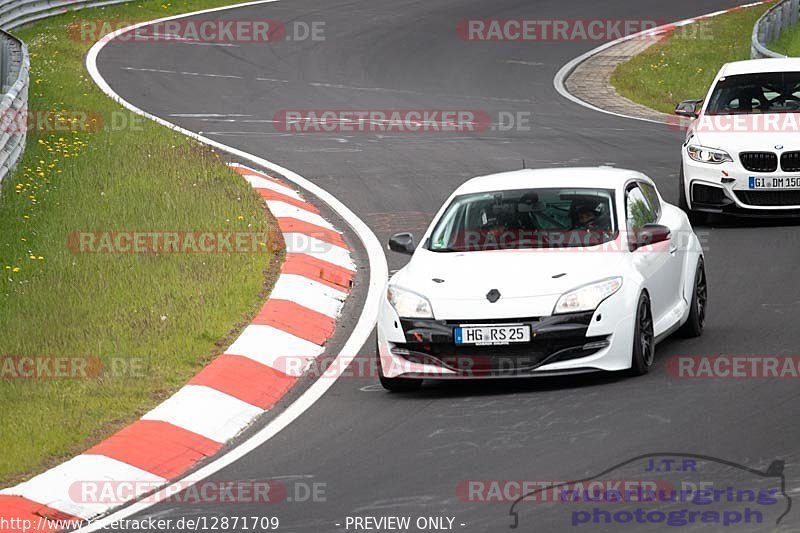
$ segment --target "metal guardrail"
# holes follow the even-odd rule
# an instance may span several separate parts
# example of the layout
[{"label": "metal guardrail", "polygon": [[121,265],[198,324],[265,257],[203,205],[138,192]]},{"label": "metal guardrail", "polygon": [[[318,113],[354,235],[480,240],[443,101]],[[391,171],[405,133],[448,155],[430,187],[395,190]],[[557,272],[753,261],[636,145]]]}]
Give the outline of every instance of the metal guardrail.
[{"label": "metal guardrail", "polygon": [[4,30],[10,30],[49,17],[80,9],[123,3],[131,0],[0,0],[0,184],[18,162],[24,150],[26,137],[27,103],[29,79],[30,61],[25,44]]},{"label": "metal guardrail", "polygon": [[27,116],[27,104],[30,62],[26,47],[23,42],[0,29],[0,89],[3,93],[0,97],[0,183],[16,164],[24,150],[26,135],[25,127],[20,127],[21,118]]},{"label": "metal guardrail", "polygon": [[0,28],[8,30],[48,17],[90,7],[96,7],[122,3],[131,0],[0,0]]},{"label": "metal guardrail", "polygon": [[762,58],[782,58],[787,56],[768,49],[768,44],[778,39],[786,29],[797,24],[800,17],[800,0],[783,0],[768,10],[759,18],[754,27],[751,38],[751,58],[755,59]]}]

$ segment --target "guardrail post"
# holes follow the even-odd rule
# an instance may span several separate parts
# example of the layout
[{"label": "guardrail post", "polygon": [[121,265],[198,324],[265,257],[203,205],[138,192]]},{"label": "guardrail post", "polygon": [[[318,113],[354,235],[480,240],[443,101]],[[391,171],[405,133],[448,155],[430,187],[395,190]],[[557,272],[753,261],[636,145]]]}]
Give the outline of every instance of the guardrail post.
[{"label": "guardrail post", "polygon": [[776,33],[777,21],[779,20],[777,15],[777,11],[772,11],[769,16],[768,31],[767,43],[772,42],[776,37]]},{"label": "guardrail post", "polygon": [[7,43],[4,39],[0,39],[0,93],[5,94],[8,90],[8,78],[10,58]]},{"label": "guardrail post", "polygon": [[772,42],[778,38],[780,33],[780,26],[781,20],[780,11],[780,7],[772,12],[771,18],[770,39],[768,42]]},{"label": "guardrail post", "polygon": [[782,35],[783,31],[790,26],[790,14],[791,6],[789,2],[787,2],[782,5],[781,12],[781,26],[779,36]]},{"label": "guardrail post", "polygon": [[773,12],[773,20],[772,37],[770,41],[771,42],[779,38],[781,31],[781,26],[782,20],[780,7]]},{"label": "guardrail post", "polygon": [[[766,33],[766,24],[762,22],[761,24],[757,23],[757,37],[756,39],[757,43],[765,43]],[[757,58],[762,57],[758,49],[755,45],[756,43],[753,43],[753,52],[751,55],[752,58]]]}]

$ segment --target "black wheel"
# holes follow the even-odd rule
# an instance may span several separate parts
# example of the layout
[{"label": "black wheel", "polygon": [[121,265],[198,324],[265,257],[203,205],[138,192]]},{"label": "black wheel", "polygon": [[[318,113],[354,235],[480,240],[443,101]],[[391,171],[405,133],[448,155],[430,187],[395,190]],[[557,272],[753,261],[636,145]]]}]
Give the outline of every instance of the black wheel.
[{"label": "black wheel", "polygon": [[692,299],[690,303],[690,311],[689,316],[685,324],[679,329],[679,335],[690,338],[702,335],[706,316],[708,293],[707,279],[702,256],[698,262],[695,276]]},{"label": "black wheel", "polygon": [[632,350],[632,364],[630,372],[632,375],[639,376],[647,373],[652,365],[655,353],[655,340],[653,326],[653,321],[649,299],[646,293],[642,293],[639,300],[636,311],[634,336]]},{"label": "black wheel", "polygon": [[409,392],[417,390],[421,387],[423,379],[399,378],[389,378],[384,376],[381,363],[379,350],[376,345],[377,368],[380,382],[384,389],[393,392]]},{"label": "black wheel", "polygon": [[679,181],[678,185],[679,191],[679,206],[687,215],[692,226],[707,224],[709,214],[702,212],[690,210],[685,192],[684,181],[684,174],[682,164],[679,173]]}]

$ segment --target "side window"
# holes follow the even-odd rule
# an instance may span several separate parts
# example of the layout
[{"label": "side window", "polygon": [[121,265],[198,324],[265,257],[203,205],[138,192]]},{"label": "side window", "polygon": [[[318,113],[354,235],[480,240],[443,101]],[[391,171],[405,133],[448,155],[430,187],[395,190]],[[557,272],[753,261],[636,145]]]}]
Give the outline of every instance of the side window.
[{"label": "side window", "polygon": [[641,229],[644,225],[656,222],[657,217],[647,201],[645,196],[639,186],[634,185],[626,191],[626,214],[628,230],[633,231]]},{"label": "side window", "polygon": [[654,186],[648,183],[640,182],[639,184],[642,191],[654,213],[657,220],[661,214],[661,207],[657,192]]}]

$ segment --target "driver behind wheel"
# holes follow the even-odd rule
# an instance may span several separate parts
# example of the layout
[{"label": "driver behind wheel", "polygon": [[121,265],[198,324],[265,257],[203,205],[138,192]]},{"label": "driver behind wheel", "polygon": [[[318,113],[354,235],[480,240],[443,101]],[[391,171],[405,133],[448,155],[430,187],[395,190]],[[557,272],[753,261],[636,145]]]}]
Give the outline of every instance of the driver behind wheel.
[{"label": "driver behind wheel", "polygon": [[601,222],[602,201],[585,199],[580,199],[572,203],[572,230],[600,230],[607,229]]}]

